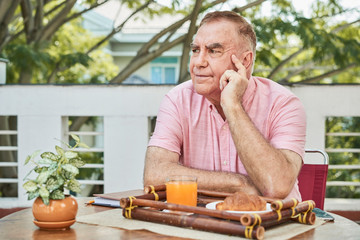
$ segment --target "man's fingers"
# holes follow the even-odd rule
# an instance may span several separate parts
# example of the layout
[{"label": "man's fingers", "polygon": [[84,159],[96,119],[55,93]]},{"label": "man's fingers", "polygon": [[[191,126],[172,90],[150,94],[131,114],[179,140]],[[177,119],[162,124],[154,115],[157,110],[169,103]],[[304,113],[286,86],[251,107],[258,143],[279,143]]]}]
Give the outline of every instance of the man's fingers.
[{"label": "man's fingers", "polygon": [[222,90],[231,80],[231,79],[235,77],[234,74],[238,74],[235,71],[231,70],[226,70],[223,74],[220,79],[220,89]]},{"label": "man's fingers", "polygon": [[233,54],[232,56],[231,54],[231,59],[236,68],[236,71],[232,70],[226,70],[223,74],[220,79],[220,90],[223,90],[227,85],[227,84],[233,80],[237,80],[239,79],[246,78],[246,69],[239,59]]},{"label": "man's fingers", "polygon": [[245,74],[246,76],[246,69],[245,67],[237,57],[233,54],[231,57],[232,61],[237,69],[237,72],[242,75]]}]

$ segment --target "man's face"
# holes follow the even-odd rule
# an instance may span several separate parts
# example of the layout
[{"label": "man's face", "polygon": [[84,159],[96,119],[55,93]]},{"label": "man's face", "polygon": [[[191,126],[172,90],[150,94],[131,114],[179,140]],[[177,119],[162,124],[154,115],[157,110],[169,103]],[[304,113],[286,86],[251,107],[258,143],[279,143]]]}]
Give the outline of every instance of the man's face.
[{"label": "man's face", "polygon": [[196,92],[208,98],[211,102],[216,103],[220,101],[220,96],[219,81],[223,73],[228,69],[237,70],[231,60],[231,55],[234,54],[238,57],[241,52],[243,42],[236,31],[236,26],[234,23],[224,20],[220,20],[218,21],[210,22],[200,27],[192,44],[191,43],[192,55],[190,61],[190,72],[194,87]]}]

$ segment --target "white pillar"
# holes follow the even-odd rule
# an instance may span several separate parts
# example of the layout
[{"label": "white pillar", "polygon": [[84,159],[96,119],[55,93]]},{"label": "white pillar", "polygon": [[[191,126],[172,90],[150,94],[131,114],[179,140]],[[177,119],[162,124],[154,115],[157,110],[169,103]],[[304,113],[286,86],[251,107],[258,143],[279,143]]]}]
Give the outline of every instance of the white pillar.
[{"label": "white pillar", "polygon": [[104,116],[104,162],[104,193],[123,191],[124,190],[139,189],[143,189],[143,173],[145,153],[148,141],[148,121],[146,116]]},{"label": "white pillar", "polygon": [[8,61],[8,60],[0,58],[0,84],[6,84],[6,65]]}]

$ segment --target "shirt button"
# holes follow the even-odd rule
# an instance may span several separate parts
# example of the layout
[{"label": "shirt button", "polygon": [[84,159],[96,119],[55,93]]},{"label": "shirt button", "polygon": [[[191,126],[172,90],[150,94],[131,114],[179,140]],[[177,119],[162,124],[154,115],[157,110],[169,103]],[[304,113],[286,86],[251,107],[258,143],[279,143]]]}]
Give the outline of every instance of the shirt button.
[{"label": "shirt button", "polygon": [[227,161],[224,161],[223,164],[226,165],[227,165]]}]

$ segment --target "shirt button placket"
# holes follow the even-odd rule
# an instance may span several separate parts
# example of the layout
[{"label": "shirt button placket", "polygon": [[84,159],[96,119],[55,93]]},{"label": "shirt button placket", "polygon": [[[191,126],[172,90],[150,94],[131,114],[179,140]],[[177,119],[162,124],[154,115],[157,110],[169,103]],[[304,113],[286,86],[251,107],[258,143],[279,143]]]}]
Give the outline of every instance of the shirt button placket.
[{"label": "shirt button placket", "polygon": [[226,124],[225,124],[221,127],[222,145],[223,145],[221,151],[223,151],[222,157],[223,157],[222,165],[224,170],[229,171],[229,141],[228,132],[228,128]]}]

